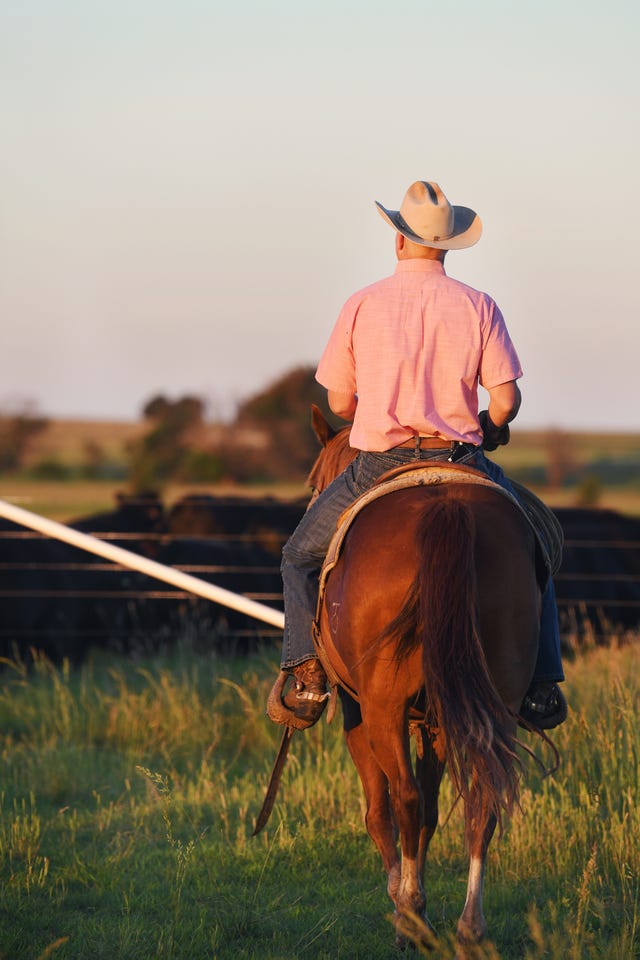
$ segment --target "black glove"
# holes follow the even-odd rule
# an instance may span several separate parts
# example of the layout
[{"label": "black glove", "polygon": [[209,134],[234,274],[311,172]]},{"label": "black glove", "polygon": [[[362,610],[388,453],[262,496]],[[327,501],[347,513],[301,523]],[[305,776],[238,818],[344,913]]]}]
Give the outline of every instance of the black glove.
[{"label": "black glove", "polygon": [[480,425],[483,433],[483,447],[485,451],[490,452],[495,450],[498,446],[508,444],[510,440],[510,429],[508,424],[505,424],[501,427],[496,426],[491,419],[487,410],[483,410],[479,414]]}]

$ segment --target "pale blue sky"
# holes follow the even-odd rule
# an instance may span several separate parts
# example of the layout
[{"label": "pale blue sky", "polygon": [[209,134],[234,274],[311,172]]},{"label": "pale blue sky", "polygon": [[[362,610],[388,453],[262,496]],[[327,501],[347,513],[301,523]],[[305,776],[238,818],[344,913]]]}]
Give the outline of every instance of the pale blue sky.
[{"label": "pale blue sky", "polygon": [[354,290],[394,270],[393,233],[374,210],[374,199],[396,208],[413,179],[437,179],[451,201],[476,208],[486,227],[479,246],[447,256],[447,272],[492,294],[503,310],[525,370],[520,425],[639,430],[637,372],[640,351],[637,223],[640,216],[638,6],[635,0],[506,2],[406,0],[325,0],[321,3],[247,0],[0,0],[0,178],[0,302],[4,347],[0,355],[0,410],[30,399],[47,415],[135,419],[152,393],[196,393],[210,400],[213,415],[263,387],[294,365],[317,362],[341,304]]}]

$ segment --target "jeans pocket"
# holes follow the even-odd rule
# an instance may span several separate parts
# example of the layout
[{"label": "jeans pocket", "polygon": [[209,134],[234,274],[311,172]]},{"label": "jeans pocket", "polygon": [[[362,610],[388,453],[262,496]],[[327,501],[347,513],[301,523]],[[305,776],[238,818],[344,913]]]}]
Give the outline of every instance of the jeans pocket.
[{"label": "jeans pocket", "polygon": [[355,484],[359,491],[363,492],[369,488],[385,473],[406,462],[405,458],[386,453],[361,452],[354,463],[354,476]]}]

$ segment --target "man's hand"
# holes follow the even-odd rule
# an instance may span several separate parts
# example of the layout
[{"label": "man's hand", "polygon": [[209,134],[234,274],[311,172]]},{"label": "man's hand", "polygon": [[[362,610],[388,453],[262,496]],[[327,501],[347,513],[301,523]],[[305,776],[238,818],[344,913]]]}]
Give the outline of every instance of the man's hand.
[{"label": "man's hand", "polygon": [[491,419],[487,410],[483,410],[479,414],[480,425],[483,433],[483,447],[485,451],[490,452],[495,450],[498,446],[508,444],[510,440],[510,429],[507,423],[500,427],[496,426]]}]

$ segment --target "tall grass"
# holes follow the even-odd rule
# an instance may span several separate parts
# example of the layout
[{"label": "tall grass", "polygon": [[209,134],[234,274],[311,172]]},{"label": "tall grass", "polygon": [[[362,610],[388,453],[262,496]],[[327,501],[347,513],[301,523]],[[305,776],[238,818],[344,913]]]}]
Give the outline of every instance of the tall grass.
[{"label": "tall grass", "polygon": [[[17,659],[5,665],[0,678],[0,958],[171,958],[177,960],[264,958],[381,958],[390,956],[393,936],[382,868],[364,829],[362,792],[343,745],[338,721],[295,736],[277,804],[267,829],[255,839],[251,835],[280,733],[264,716],[264,704],[276,659],[267,651],[239,661],[196,655],[180,645],[170,654],[129,661],[97,653],[76,671],[37,659],[30,670]],[[609,958],[621,960],[640,956],[639,671],[638,644],[592,650],[569,665],[567,689],[572,715],[554,738],[563,759],[559,771],[545,780],[530,762],[522,794],[522,810],[490,850],[485,908],[492,939],[476,956],[506,960]],[[429,915],[441,940],[433,958],[453,957],[452,935],[463,903],[466,868],[461,812],[457,806],[432,842],[426,880]],[[441,804],[443,825],[455,801],[446,778]]]}]

